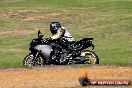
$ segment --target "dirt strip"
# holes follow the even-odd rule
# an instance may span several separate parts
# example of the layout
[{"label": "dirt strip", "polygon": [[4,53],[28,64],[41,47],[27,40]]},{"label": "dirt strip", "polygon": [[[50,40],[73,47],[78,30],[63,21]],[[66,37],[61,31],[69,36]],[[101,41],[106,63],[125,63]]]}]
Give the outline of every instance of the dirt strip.
[{"label": "dirt strip", "polygon": [[[82,87],[81,87],[78,81],[79,76],[81,76],[81,74],[82,66],[46,66],[47,67],[30,68],[31,69],[23,68],[16,68],[0,69],[0,88],[84,88]],[[88,67],[84,67],[84,69],[88,72],[88,76],[92,79],[128,79],[132,81],[132,68],[130,67],[118,67],[100,66],[92,66]],[[132,86],[88,86],[88,88],[108,88],[132,88]]]}]

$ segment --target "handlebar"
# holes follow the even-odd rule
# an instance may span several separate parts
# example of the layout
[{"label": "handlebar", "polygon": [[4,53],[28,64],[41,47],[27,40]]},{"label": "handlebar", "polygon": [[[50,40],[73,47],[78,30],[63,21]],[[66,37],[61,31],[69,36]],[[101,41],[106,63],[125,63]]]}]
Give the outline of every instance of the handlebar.
[{"label": "handlebar", "polygon": [[43,39],[41,38],[45,35],[39,35],[38,38],[41,39]]}]

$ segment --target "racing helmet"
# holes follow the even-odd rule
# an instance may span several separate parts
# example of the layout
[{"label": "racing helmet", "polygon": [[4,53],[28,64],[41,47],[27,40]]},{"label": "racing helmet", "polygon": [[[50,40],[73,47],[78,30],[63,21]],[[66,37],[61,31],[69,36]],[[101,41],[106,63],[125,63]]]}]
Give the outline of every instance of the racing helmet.
[{"label": "racing helmet", "polygon": [[53,35],[56,34],[58,29],[61,28],[61,24],[58,22],[51,22],[50,25],[50,30]]}]

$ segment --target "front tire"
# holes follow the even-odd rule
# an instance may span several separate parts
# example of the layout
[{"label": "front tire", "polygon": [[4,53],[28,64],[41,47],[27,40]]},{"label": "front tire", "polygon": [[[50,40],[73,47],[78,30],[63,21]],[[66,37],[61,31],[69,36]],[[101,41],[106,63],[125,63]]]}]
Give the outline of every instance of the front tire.
[{"label": "front tire", "polygon": [[44,59],[40,56],[36,59],[38,60],[34,62],[33,59],[34,58],[33,54],[30,54],[26,56],[23,61],[23,66],[29,67],[38,66],[43,66],[45,63]]}]

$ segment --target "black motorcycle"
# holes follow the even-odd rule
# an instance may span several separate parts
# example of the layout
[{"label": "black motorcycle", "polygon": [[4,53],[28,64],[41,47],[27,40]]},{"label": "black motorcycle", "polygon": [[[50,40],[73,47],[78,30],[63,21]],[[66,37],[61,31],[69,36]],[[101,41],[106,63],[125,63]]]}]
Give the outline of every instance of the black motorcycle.
[{"label": "black motorcycle", "polygon": [[[32,67],[33,66],[40,66],[53,64],[54,65],[59,65],[76,64],[99,64],[99,59],[97,55],[92,51],[88,50],[83,50],[89,47],[93,47],[94,50],[94,45],[92,44],[93,38],[85,38],[79,41],[74,42],[71,44],[66,46],[70,46],[70,48],[64,48],[64,46],[59,43],[60,41],[61,40],[57,40],[55,41],[54,39],[54,41],[48,38],[43,38],[44,35],[41,34],[40,29],[38,32],[38,37],[32,40],[31,44],[30,42],[30,46],[29,50],[32,51],[24,58],[23,63],[24,66]],[[64,41],[64,43],[66,42],[62,39],[61,41]]]}]

